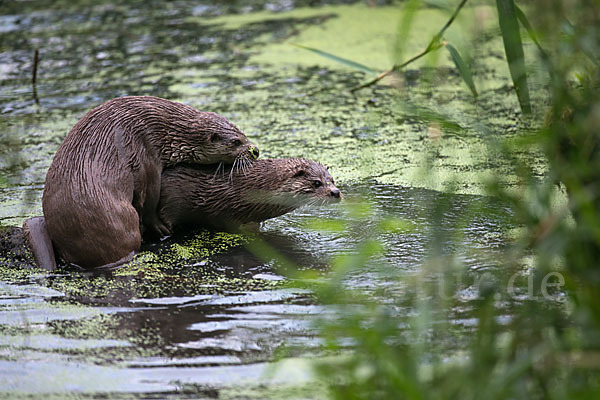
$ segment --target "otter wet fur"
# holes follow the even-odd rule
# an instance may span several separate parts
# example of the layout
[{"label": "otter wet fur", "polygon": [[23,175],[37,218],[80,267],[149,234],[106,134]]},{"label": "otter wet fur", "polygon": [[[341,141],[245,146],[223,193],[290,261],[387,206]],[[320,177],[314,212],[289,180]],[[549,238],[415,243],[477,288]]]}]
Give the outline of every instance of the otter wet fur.
[{"label": "otter wet fur", "polygon": [[199,166],[179,165],[165,169],[163,173],[159,211],[161,219],[174,231],[200,226],[220,229],[235,230],[242,224],[257,223],[282,215],[304,205],[321,204],[340,201],[342,196],[327,168],[318,162],[304,159],[261,159],[254,162],[241,169],[223,168],[211,166]]},{"label": "otter wet fur", "polygon": [[48,232],[57,253],[64,261],[88,269],[106,266],[112,267],[129,260],[140,247],[143,231],[152,231],[167,235],[170,231],[156,212],[161,190],[161,174],[163,169],[181,163],[207,164],[216,163],[233,163],[245,165],[258,156],[258,150],[234,124],[218,114],[200,111],[190,106],[155,97],[132,96],[113,99],[93,109],[77,122],[61,144],[47,173],[42,202],[43,211]]}]

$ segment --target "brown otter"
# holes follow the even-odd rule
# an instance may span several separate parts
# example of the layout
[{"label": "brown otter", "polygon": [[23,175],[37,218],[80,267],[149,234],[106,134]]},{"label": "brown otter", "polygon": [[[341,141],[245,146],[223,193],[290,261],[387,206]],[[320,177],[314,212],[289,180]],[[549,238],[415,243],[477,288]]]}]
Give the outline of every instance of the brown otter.
[{"label": "brown otter", "polygon": [[234,229],[243,224],[262,221],[282,215],[295,209],[302,205],[319,204],[341,200],[342,196],[327,168],[318,162],[302,159],[261,159],[241,169],[226,168],[222,170],[207,166],[197,166],[179,165],[165,169],[162,174],[161,195],[158,208],[161,219],[174,231],[187,226],[203,226],[224,229]]},{"label": "brown otter", "polygon": [[183,162],[205,164],[222,162],[231,164],[237,160],[249,160],[258,157],[258,150],[236,126],[218,114],[199,111],[190,106],[154,97],[136,96],[113,99],[89,111],[71,130],[59,148],[47,173],[42,205],[48,232],[58,254],[67,262],[86,268],[115,265],[126,261],[140,248],[143,229],[165,234],[169,231],[157,213],[163,168]]}]

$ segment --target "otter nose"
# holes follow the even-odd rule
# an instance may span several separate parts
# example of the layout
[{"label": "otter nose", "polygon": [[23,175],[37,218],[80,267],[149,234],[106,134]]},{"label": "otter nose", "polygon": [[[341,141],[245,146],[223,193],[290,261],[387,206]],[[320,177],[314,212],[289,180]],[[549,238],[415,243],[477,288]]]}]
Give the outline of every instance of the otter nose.
[{"label": "otter nose", "polygon": [[249,145],[248,151],[252,158],[257,159],[258,159],[259,155],[259,150],[257,146],[253,145]]},{"label": "otter nose", "polygon": [[330,195],[335,198],[340,199],[341,199],[341,194],[340,190],[336,188],[332,188],[330,192]]}]

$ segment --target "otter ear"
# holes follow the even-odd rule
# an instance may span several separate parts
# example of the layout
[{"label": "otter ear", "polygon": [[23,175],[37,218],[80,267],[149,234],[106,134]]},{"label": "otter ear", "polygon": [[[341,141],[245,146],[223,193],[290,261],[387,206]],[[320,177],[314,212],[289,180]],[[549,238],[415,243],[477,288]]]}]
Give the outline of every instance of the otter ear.
[{"label": "otter ear", "polygon": [[217,141],[219,138],[219,133],[215,131],[216,132],[214,132],[210,135],[209,140],[212,142]]},{"label": "otter ear", "polygon": [[299,177],[304,176],[306,172],[305,171],[304,169],[300,169],[292,176],[295,177]]}]

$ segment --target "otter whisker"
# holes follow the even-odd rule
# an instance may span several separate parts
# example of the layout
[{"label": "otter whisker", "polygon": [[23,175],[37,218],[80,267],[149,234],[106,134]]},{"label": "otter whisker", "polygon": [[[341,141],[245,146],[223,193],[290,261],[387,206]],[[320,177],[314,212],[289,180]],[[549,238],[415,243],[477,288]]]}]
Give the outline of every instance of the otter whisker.
[{"label": "otter whisker", "polygon": [[231,170],[229,172],[229,181],[232,181],[233,179],[233,174],[235,173],[235,169],[237,168],[238,159],[236,158],[237,159],[233,160],[233,165],[231,166]]},{"label": "otter whisker", "polygon": [[244,157],[242,160],[242,173],[246,176],[249,170],[251,163],[250,159],[248,157]]},{"label": "otter whisker", "polygon": [[246,163],[244,163],[244,165],[242,167],[242,172],[244,176],[246,176],[248,171],[248,167]]},{"label": "otter whisker", "polygon": [[230,174],[230,182],[233,178],[233,173],[237,174],[241,173],[245,176],[246,176],[250,163],[251,163],[247,155],[239,155],[234,161]]},{"label": "otter whisker", "polygon": [[217,177],[219,173],[219,171],[222,171],[224,174],[224,167],[223,162],[220,162],[217,167],[214,175],[213,176],[213,182],[215,182]]},{"label": "otter whisker", "polygon": [[236,170],[239,160],[239,158],[236,158],[233,163],[232,167],[229,174],[229,181],[231,182],[233,179],[233,175]]}]

